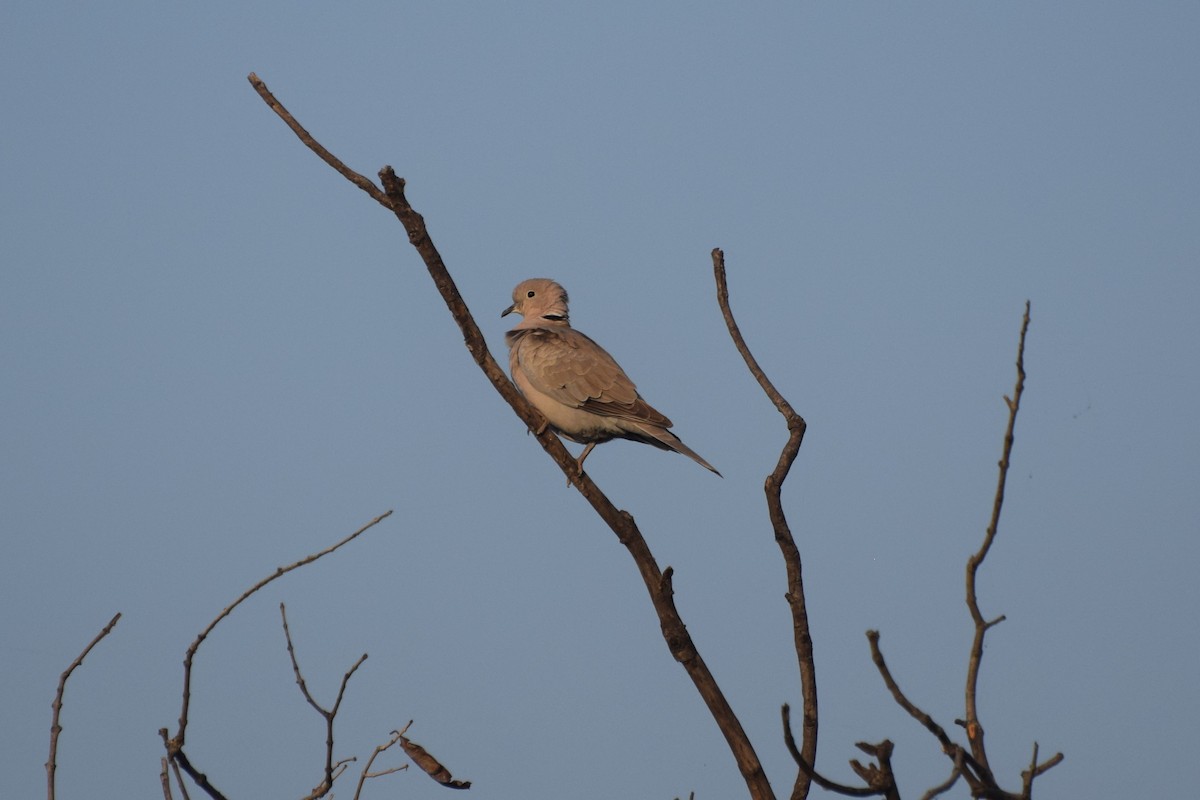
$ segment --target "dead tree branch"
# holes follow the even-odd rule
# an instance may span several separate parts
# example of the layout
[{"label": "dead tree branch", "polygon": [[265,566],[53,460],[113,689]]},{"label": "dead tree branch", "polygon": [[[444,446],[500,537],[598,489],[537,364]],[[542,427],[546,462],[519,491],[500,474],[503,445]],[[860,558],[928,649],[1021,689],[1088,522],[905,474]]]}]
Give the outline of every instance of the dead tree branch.
[{"label": "dead tree branch", "polygon": [[190,796],[179,765],[172,761],[170,765],[176,784],[179,788],[183,800],[190,800]]},{"label": "dead tree branch", "polygon": [[60,676],[54,700],[52,704],[53,708],[48,760],[45,764],[47,775],[47,800],[55,800],[56,788],[57,748],[58,740],[62,730],[60,719],[66,685],[73,672],[82,665],[84,660],[94,647],[112,631],[122,615],[119,611],[91,641]]},{"label": "dead tree branch", "polygon": [[785,515],[781,498],[782,485],[798,455],[806,430],[806,423],[768,378],[749,349],[736,322],[730,306],[723,250],[716,248],[711,253],[717,290],[718,304],[735,347],[764,392],[784,418],[789,435],[775,468],[765,481],[764,488],[771,524],[786,567],[787,589],[785,596],[792,614],[794,644],[800,673],[803,705],[802,744],[797,762],[800,767],[792,791],[791,800],[804,800],[808,794],[813,773],[804,766],[815,764],[818,728],[818,703],[812,642],[806,608],[801,557]]},{"label": "dead tree branch", "polygon": [[986,631],[1006,618],[985,619],[979,607],[976,590],[977,573],[994,542],[998,528],[1014,439],[1014,431],[1025,379],[1023,356],[1030,319],[1030,304],[1027,300],[1020,331],[1016,361],[1017,375],[1012,397],[1004,397],[1009,413],[1005,432],[996,490],[990,520],[980,549],[969,557],[966,566],[966,602],[975,628],[969,655],[965,694],[966,720],[955,720],[966,730],[970,750],[952,741],[943,728],[904,695],[884,661],[877,631],[867,631],[873,661],[896,702],[937,738],[943,751],[954,763],[954,771],[946,782],[929,790],[925,797],[933,797],[949,789],[960,776],[967,782],[973,797],[1003,800],[1030,800],[1033,779],[1063,760],[1061,752],[1039,765],[1036,742],[1030,768],[1022,773],[1023,785],[1019,794],[1001,789],[989,764],[984,739],[984,730],[977,713],[977,687]]},{"label": "dead tree branch", "polygon": [[219,623],[228,616],[244,601],[268,584],[287,573],[311,563],[341,548],[392,514],[391,509],[331,546],[284,567],[279,567],[270,575],[256,583],[222,611],[197,637],[185,653],[182,698],[182,705],[177,732],[173,737],[168,737],[168,729],[164,727],[159,731],[169,758],[191,777],[194,782],[214,800],[225,800],[223,794],[212,785],[207,776],[194,766],[183,750],[189,718],[193,662],[198,649]]},{"label": "dead tree branch", "polygon": [[389,207],[388,200],[374,183],[360,174],[352,170],[315,140],[273,95],[266,86],[255,74],[251,73],[248,77],[251,84],[259,95],[268,105],[293,131],[301,141],[330,166],[385,207]]},{"label": "dead tree branch", "polygon": [[360,774],[354,795],[352,800],[360,800],[362,791],[366,780],[391,774],[408,768],[408,764],[375,772],[371,771],[377,757],[400,742],[404,735],[412,724],[412,719],[401,730],[392,731],[391,738],[386,742],[376,747],[369,758]]},{"label": "dead tree branch", "polygon": [[1027,300],[1021,328],[1016,361],[1017,376],[1012,398],[1004,397],[1009,413],[998,470],[998,476],[991,517],[980,549],[968,559],[966,567],[966,602],[976,629],[970,649],[965,694],[965,727],[974,758],[985,767],[989,768],[984,740],[984,730],[977,713],[977,682],[982,659],[985,633],[991,627],[1001,621],[1003,616],[989,622],[985,620],[979,608],[976,591],[976,576],[996,537],[1002,507],[1014,436],[1015,423],[1024,387],[1025,374],[1023,360],[1025,341],[1030,321],[1030,304]]},{"label": "dead tree branch", "polygon": [[[836,782],[821,775],[805,757],[796,745],[791,726],[789,705],[785,703],[782,707],[782,721],[785,744],[801,772],[809,776],[812,782],[824,789],[846,796],[859,797],[873,796],[885,793],[885,789],[871,785],[864,787],[854,787]],[[894,776],[889,783],[894,787]],[[891,774],[889,764],[888,775]]]},{"label": "dead tree branch", "polygon": [[946,781],[931,788],[922,796],[922,800],[932,800],[939,795],[949,791],[955,784],[961,776],[961,770],[956,766]]},{"label": "dead tree branch", "polygon": [[173,800],[173,796],[171,790],[169,766],[168,765],[168,760],[165,756],[160,758],[160,782],[164,797],[164,800]]},{"label": "dead tree branch", "polygon": [[631,554],[658,615],[663,637],[673,657],[685,668],[725,738],[753,799],[774,800],[774,795],[749,738],[696,647],[675,606],[670,584],[670,570],[662,571],[632,516],[616,507],[579,466],[541,416],[519,392],[490,354],[483,336],[430,237],[422,216],[415,211],[404,195],[405,182],[387,165],[379,173],[383,188],[382,197],[375,185],[334,158],[301,127],[253,72],[248,78],[258,93],[304,143],[323,160],[398,217],[464,337],[466,347],[491,384],[536,437],[539,443]]},{"label": "dead tree branch", "polygon": [[335,702],[330,709],[326,709],[319,704],[309,691],[298,662],[287,621],[285,604],[280,603],[280,611],[287,647],[297,684],[306,700],[324,719],[326,727],[326,754],[323,779],[304,800],[316,800],[330,792],[337,777],[343,773],[351,759],[335,763],[333,758],[334,744],[333,726],[347,687],[349,680],[368,657],[365,652],[343,676]]}]

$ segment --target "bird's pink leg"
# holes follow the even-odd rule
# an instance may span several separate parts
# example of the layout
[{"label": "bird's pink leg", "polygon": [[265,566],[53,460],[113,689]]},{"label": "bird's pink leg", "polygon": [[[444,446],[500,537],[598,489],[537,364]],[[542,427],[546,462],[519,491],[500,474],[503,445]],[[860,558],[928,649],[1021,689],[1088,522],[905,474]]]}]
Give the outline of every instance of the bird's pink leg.
[{"label": "bird's pink leg", "polygon": [[[597,443],[593,442],[587,445],[581,455],[575,460],[578,468],[578,472],[576,477],[582,476],[583,472],[583,462]],[[572,484],[572,479],[568,478],[568,487]]]}]

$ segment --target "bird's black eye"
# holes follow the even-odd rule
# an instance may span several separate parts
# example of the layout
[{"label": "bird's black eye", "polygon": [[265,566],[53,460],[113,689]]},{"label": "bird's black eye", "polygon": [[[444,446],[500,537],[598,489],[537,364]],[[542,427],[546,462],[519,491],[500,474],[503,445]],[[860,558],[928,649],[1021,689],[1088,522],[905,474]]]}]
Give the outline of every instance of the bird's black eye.
[{"label": "bird's black eye", "polygon": [[527,296],[528,298],[532,298],[536,295],[535,291],[532,290],[528,291]]}]

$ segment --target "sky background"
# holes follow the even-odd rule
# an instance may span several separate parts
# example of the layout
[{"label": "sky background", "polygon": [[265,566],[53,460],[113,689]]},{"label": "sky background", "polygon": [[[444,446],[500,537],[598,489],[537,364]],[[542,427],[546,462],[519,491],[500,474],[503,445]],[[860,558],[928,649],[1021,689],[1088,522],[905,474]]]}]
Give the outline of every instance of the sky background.
[{"label": "sky background", "polygon": [[[889,664],[911,699],[957,734],[971,626],[963,600],[963,566],[989,519],[1023,303],[1032,301],[1025,390],[999,538],[980,575],[984,614],[1008,619],[989,633],[979,692],[992,762],[1005,786],[1016,789],[1034,743],[1067,759],[1037,783],[1039,796],[1191,797],[1198,687],[1200,388],[1200,5],[1187,2],[643,4],[639,4],[313,4],[11,3],[0,12],[0,537],[0,798],[41,797],[57,676],[117,610],[125,616],[70,680],[59,748],[58,797],[160,797],[158,728],[177,725],[184,649],[215,615],[254,582],[394,509],[395,515],[341,551],[269,585],[219,626],[197,655],[188,754],[229,797],[299,797],[319,781],[325,731],[294,685],[277,609],[285,601],[300,661],[317,699],[331,703],[343,672],[365,651],[337,718],[337,756],[365,756],[402,724],[481,798],[743,797],[746,788],[692,684],[669,654],[633,562],[484,380],[397,220],[306,151],[245,82],[254,70],[323,144],[361,173],[393,164],[499,359],[512,287],[526,277],[555,277],[571,292],[573,323],[608,349],[687,443],[724,473],[723,481],[676,455],[621,441],[597,448],[586,466],[616,504],[634,514],[661,564],[674,566],[677,605],[782,797],[795,776],[779,732],[779,705],[800,702],[783,573],[760,490],[787,433],[730,344],[715,302],[709,250],[725,249],[734,311],[760,362],[810,426],[783,497],[803,556],[821,702],[820,770],[850,783],[855,741],[891,738],[904,797],[916,797],[950,773],[932,738],[895,705],[871,664],[864,631],[878,628]],[[444,798],[447,790],[414,772],[370,786],[366,797]]]}]

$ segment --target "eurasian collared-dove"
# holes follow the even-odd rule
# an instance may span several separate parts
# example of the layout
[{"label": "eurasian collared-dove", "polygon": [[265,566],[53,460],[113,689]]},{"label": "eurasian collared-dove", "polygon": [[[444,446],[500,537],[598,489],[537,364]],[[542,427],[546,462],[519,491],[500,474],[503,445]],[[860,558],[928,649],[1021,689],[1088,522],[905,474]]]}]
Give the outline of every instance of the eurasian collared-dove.
[{"label": "eurasian collared-dove", "polygon": [[581,469],[584,460],[595,445],[620,437],[684,454],[720,476],[719,472],[668,430],[673,423],[641,398],[635,386],[610,354],[580,331],[570,328],[567,292],[557,283],[548,279],[526,279],[513,290],[513,303],[501,316],[516,312],[524,319],[505,335],[510,349],[510,372],[516,385],[533,406],[545,416],[553,430],[575,442],[587,445],[577,461]]}]

